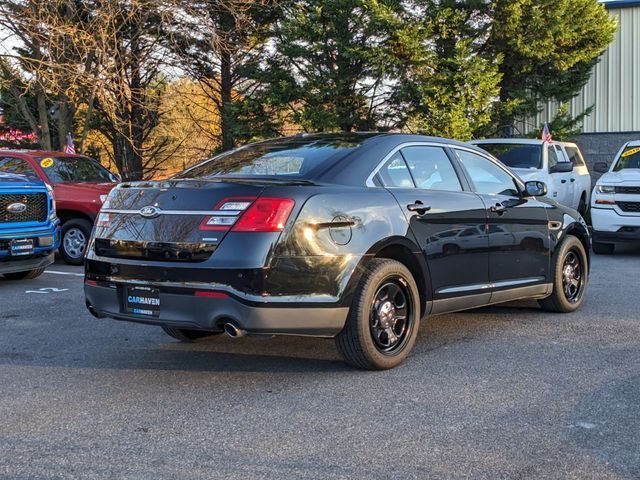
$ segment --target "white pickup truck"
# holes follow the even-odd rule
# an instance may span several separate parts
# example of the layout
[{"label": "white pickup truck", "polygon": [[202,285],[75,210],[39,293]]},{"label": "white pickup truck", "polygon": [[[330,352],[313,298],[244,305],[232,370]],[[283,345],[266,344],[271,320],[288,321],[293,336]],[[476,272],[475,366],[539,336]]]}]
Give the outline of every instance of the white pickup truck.
[{"label": "white pickup truck", "polygon": [[569,142],[548,142],[537,139],[508,138],[510,139],[495,139],[477,140],[469,142],[492,154],[513,171],[524,181],[535,180],[542,181],[547,185],[549,197],[560,203],[576,210],[584,217],[589,205],[591,188],[591,178],[583,157],[577,145]]},{"label": "white pickup truck", "polygon": [[593,229],[593,251],[600,254],[608,254],[613,253],[616,243],[626,242],[640,244],[640,141],[633,141],[625,144],[619,151],[610,167],[604,162],[594,163],[594,171],[605,173],[598,180],[593,192],[591,210]]}]

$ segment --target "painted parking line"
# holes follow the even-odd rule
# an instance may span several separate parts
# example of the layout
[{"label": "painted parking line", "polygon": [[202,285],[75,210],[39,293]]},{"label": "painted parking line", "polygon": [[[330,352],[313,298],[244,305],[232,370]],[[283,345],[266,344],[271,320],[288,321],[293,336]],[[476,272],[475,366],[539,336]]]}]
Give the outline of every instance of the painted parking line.
[{"label": "painted parking line", "polygon": [[49,273],[54,274],[72,276],[78,276],[83,277],[84,275],[83,273],[79,273],[67,272],[51,270],[45,270],[45,273]]},{"label": "painted parking line", "polygon": [[69,291],[69,289],[63,288],[59,288],[45,287],[47,288],[42,288],[35,290],[26,290],[25,293],[30,294],[42,294],[59,293]]}]

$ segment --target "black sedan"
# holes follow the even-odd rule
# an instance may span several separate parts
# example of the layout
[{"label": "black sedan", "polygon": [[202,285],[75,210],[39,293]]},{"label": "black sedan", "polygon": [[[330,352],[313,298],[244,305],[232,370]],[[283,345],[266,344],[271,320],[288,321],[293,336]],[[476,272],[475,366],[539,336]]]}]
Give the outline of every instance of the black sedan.
[{"label": "black sedan", "polygon": [[421,320],[433,315],[526,298],[537,299],[544,310],[571,313],[582,304],[588,281],[590,237],[584,220],[574,211],[545,198],[546,186],[539,182],[524,183],[488,153],[473,146],[445,139],[408,134],[304,134],[252,144],[200,163],[169,180],[125,183],[113,190],[97,219],[87,256],[85,288],[87,308],[96,316],[158,325],[175,338],[186,341],[224,332],[235,338],[248,334],[287,334],[335,338],[337,347],[349,364],[366,369],[386,369],[398,365],[412,349]]}]

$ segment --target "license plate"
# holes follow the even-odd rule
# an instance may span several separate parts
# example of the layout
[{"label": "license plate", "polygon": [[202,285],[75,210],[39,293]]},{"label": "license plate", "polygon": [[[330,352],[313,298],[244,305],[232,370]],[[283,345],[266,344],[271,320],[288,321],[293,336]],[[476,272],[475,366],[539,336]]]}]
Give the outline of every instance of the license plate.
[{"label": "license plate", "polygon": [[158,317],[160,313],[160,294],[159,289],[148,287],[125,287],[125,309],[127,313],[147,316]]},{"label": "license plate", "polygon": [[10,254],[16,256],[33,254],[34,244],[32,239],[15,239],[10,242]]}]

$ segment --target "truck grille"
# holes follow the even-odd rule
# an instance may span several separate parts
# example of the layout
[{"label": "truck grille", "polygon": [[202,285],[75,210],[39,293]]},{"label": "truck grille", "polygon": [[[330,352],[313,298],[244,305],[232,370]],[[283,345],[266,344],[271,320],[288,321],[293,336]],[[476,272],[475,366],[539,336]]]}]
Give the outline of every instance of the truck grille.
[{"label": "truck grille", "polygon": [[103,257],[160,261],[173,262],[201,262],[207,260],[211,255],[216,247],[210,244],[176,243],[144,242],[117,240],[95,239],[94,248],[96,254]]},{"label": "truck grille", "polygon": [[616,186],[615,189],[615,193],[620,194],[640,194],[640,186]]},{"label": "truck grille", "polygon": [[622,211],[627,212],[640,212],[640,202],[622,202],[618,201],[616,203]]},{"label": "truck grille", "polygon": [[[47,195],[44,193],[31,193],[27,194],[0,194],[0,223],[29,222],[42,222],[46,221],[48,211],[47,204]],[[6,208],[15,203],[21,203],[27,206],[26,211],[19,213],[11,213]]]}]

